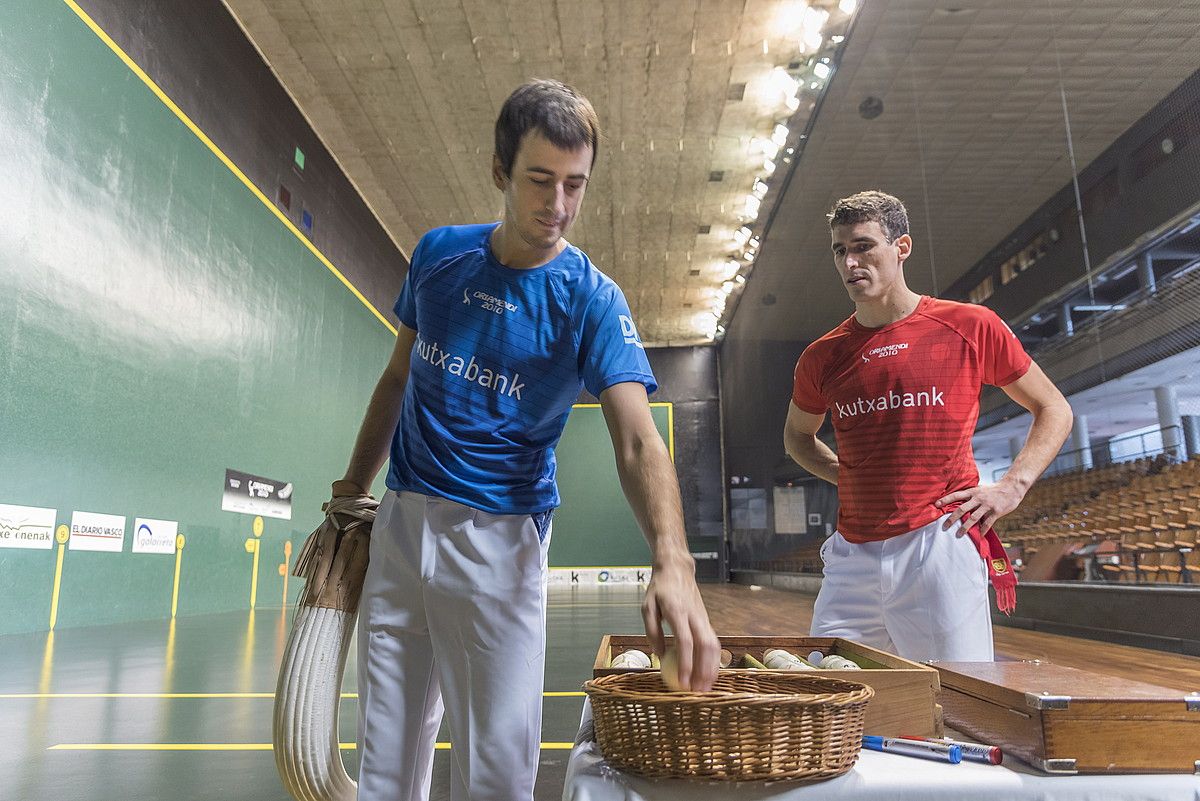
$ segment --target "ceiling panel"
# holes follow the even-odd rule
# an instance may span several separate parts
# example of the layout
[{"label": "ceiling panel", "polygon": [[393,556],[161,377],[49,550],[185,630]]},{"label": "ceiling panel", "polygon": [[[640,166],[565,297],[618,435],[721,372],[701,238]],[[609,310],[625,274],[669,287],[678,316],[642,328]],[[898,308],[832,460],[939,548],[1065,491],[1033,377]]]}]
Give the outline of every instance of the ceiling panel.
[{"label": "ceiling panel", "polygon": [[[750,138],[768,137],[783,113],[770,74],[805,51],[784,16],[803,7],[799,0],[598,0],[594,2],[495,2],[488,0],[226,0],[227,4],[404,254],[410,253],[422,232],[439,225],[497,219],[503,204],[490,179],[492,128],[498,109],[511,90],[530,77],[554,77],[578,87],[596,106],[605,133],[595,176],[570,238],[624,288],[648,344],[683,344],[710,340],[713,302],[719,299],[748,190],[764,169]],[[1200,2],[1142,2],[1133,7],[1110,0],[866,0],[787,190],[777,198],[782,164],[763,210],[775,204],[775,216],[734,317],[738,330],[760,338],[803,339],[818,335],[846,315],[850,304],[832,273],[823,214],[835,197],[872,186],[896,193],[908,202],[918,246],[908,268],[914,288],[929,292],[949,285],[1069,179],[1059,81],[1065,86],[1081,168],[1193,71],[1200,46]],[[883,98],[885,113],[867,122],[857,112],[866,96]],[[813,0],[843,26],[847,20],[835,0]],[[812,111],[807,98],[791,122],[794,137]],[[744,83],[742,99],[730,99],[730,87]]]}]

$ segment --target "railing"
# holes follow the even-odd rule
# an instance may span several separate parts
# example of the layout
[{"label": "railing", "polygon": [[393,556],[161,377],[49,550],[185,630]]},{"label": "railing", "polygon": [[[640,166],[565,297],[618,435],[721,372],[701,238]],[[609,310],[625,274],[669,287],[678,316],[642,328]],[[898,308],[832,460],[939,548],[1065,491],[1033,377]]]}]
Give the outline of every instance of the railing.
[{"label": "railing", "polygon": [[[1046,477],[1097,468],[1141,458],[1166,454],[1175,462],[1186,461],[1186,456],[1181,426],[1171,426],[1109,440],[1107,450],[1098,453],[1091,447],[1062,452],[1054,459],[1042,476]],[[992,470],[992,482],[999,480],[1012,466],[1011,465]]]}]

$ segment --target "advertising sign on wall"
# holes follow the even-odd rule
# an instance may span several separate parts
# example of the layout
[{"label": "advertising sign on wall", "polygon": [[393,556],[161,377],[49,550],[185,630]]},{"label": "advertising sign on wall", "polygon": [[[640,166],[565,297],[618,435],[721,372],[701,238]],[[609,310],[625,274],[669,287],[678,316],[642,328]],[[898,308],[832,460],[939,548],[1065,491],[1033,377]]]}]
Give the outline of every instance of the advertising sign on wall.
[{"label": "advertising sign on wall", "polygon": [[293,488],[291,483],[265,478],[227,468],[222,499],[222,510],[240,513],[291,520],[291,500]]},{"label": "advertising sign on wall", "polygon": [[45,508],[0,504],[0,548],[52,549],[54,540],[54,528],[56,520],[57,510]]},{"label": "advertising sign on wall", "polygon": [[69,548],[74,551],[122,552],[126,525],[126,518],[122,516],[76,511],[72,513],[71,534]]},{"label": "advertising sign on wall", "polygon": [[176,550],[176,538],[178,531],[178,522],[172,521],[138,518],[135,521],[132,548],[134,553],[174,554]]}]

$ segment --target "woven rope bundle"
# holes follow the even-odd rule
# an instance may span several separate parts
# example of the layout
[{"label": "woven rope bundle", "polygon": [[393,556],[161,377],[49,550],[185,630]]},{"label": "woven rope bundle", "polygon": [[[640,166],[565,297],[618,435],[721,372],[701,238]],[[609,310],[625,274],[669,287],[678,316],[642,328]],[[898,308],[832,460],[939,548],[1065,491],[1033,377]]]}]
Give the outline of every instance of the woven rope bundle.
[{"label": "woven rope bundle", "polygon": [[279,671],[273,719],[273,742],[277,767],[285,788],[297,801],[355,801],[358,787],[345,770],[340,750],[338,725],[343,675],[369,558],[369,539],[379,503],[369,496],[345,496],[332,499],[323,507],[327,517],[306,541],[297,560],[294,575],[307,579]]},{"label": "woven rope bundle", "polygon": [[822,780],[850,771],[860,752],[865,706],[874,693],[870,687],[836,679],[791,673],[746,673],[721,672],[712,691],[703,693],[668,692],[657,672],[616,674],[590,680],[583,686],[591,700],[597,741],[606,760],[615,767],[644,776],[730,780]]}]

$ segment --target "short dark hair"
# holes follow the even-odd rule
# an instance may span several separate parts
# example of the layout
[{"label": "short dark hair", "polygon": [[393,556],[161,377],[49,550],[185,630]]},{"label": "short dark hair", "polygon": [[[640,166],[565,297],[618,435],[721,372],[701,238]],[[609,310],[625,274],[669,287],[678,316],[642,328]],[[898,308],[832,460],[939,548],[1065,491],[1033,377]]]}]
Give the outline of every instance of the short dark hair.
[{"label": "short dark hair", "polygon": [[898,198],[876,190],[868,190],[837,200],[827,216],[831,228],[840,225],[874,221],[878,222],[889,242],[893,242],[901,236],[909,233],[909,222],[907,213],[903,204]]},{"label": "short dark hair", "polygon": [[527,132],[536,130],[557,147],[573,151],[589,145],[593,148],[592,161],[593,167],[597,156],[600,134],[598,118],[590,102],[573,88],[558,81],[539,79],[529,81],[516,89],[503,104],[495,125],[495,153],[506,176],[510,176],[521,141]]}]

